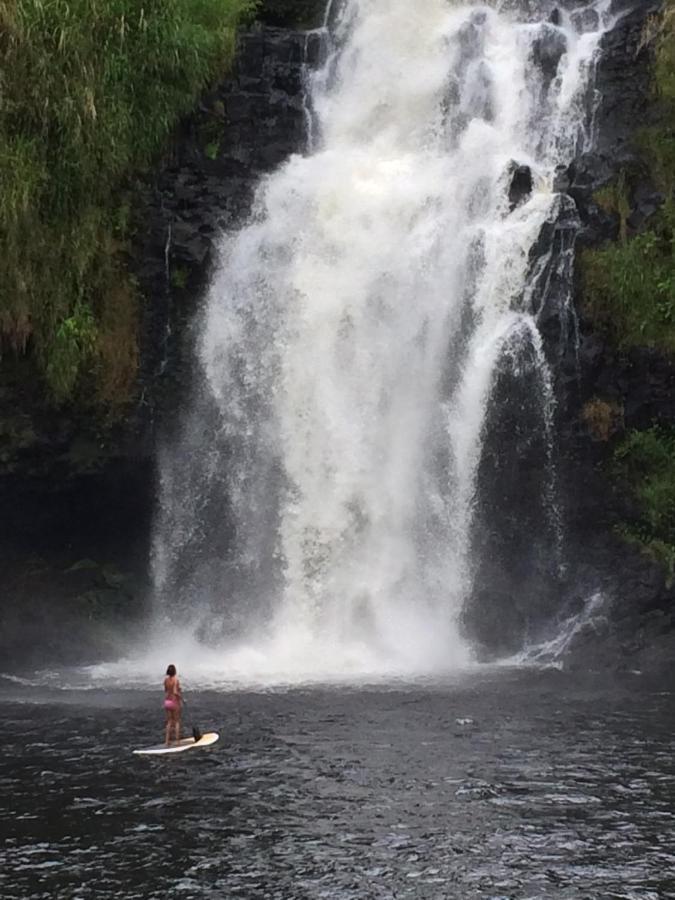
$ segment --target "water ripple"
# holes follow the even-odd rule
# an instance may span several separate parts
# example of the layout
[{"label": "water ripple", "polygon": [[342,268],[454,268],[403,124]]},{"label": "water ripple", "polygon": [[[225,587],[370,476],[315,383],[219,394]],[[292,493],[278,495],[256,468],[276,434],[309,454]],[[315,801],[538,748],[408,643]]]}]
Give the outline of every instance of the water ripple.
[{"label": "water ripple", "polygon": [[[165,760],[138,760],[129,750],[157,739],[147,728],[161,730],[155,694],[140,693],[128,709],[110,708],[103,693],[87,692],[80,701],[33,703],[5,702],[6,735],[0,767],[4,801],[0,814],[0,893],[6,900],[223,897],[352,900],[367,898],[456,898],[462,900],[510,898],[605,898],[639,900],[675,898],[675,766],[672,737],[675,714],[671,695],[642,688],[589,687],[546,674],[521,673],[476,682],[397,691],[322,689],[276,694],[197,694],[191,698],[203,725],[218,727],[223,740],[210,751]],[[470,713],[471,728],[456,725]]]}]

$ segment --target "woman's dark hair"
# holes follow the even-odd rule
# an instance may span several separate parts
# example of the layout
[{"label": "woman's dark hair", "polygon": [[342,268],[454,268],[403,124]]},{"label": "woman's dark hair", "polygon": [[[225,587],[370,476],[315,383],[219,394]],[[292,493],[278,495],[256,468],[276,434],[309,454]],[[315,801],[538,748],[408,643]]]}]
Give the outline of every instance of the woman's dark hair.
[{"label": "woman's dark hair", "polygon": [[167,669],[166,674],[167,676],[172,677],[176,675],[176,669],[175,665],[171,664],[170,664]]}]

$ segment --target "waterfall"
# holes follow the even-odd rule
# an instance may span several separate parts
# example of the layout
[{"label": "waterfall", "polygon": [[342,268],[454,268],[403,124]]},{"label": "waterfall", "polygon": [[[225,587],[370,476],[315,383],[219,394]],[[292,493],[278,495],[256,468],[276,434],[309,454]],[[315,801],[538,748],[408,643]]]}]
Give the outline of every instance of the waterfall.
[{"label": "waterfall", "polygon": [[[199,381],[181,427],[162,454],[160,507],[155,532],[154,567],[158,614],[217,649],[228,672],[303,672],[310,676],[341,672],[418,671],[464,664],[470,657],[458,619],[472,587],[471,527],[486,412],[497,366],[516,347],[530,347],[536,366],[530,389],[541,396],[546,445],[550,443],[552,389],[527,279],[532,276],[531,254],[544,225],[556,220],[561,199],[552,190],[555,169],[592,143],[594,61],[602,33],[609,24],[609,0],[560,9],[547,2],[470,3],[447,0],[349,0],[332,4],[322,68],[310,76],[306,108],[313,135],[306,154],[294,156],[259,185],[250,219],[224,238],[197,341]],[[509,198],[515,166],[529,168],[533,190]]]}]

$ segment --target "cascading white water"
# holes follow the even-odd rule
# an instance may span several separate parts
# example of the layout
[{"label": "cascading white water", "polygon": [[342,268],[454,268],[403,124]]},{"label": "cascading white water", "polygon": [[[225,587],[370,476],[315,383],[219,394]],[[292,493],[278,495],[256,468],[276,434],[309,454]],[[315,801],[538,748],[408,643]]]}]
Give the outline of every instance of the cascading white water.
[{"label": "cascading white water", "polygon": [[[550,404],[551,386],[526,286],[532,248],[544,223],[555,219],[560,199],[552,192],[553,172],[590,141],[593,60],[608,17],[609,0],[544,23],[552,8],[528,14],[526,1],[490,5],[433,0],[347,0],[333,9],[331,51],[324,68],[311,79],[312,148],[307,156],[296,155],[260,185],[251,221],[223,239],[222,258],[209,297],[198,348],[204,383],[179,441],[163,454],[161,507],[155,538],[155,579],[162,612],[173,603],[174,622],[226,642],[218,657],[229,673],[321,676],[343,672],[418,671],[466,663],[469,653],[458,632],[458,616],[471,588],[470,526],[483,427],[495,367],[513,341],[533,343],[540,374],[533,388]],[[510,212],[508,194],[512,162],[531,167],[535,188],[527,201]]]}]

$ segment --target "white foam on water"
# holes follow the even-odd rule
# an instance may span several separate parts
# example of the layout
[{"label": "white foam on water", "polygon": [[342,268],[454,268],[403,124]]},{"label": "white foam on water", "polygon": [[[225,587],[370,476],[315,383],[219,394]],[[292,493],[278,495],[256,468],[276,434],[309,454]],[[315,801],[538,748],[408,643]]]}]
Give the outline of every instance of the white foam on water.
[{"label": "white foam on water", "polygon": [[542,666],[552,668],[563,668],[567,652],[578,638],[589,631],[600,629],[607,624],[608,598],[600,591],[590,594],[579,611],[566,617],[558,623],[553,635],[549,638],[525,647],[519,654],[505,661],[506,664],[529,666]]},{"label": "white foam on water", "polygon": [[265,640],[257,639],[247,643],[239,641],[226,645],[209,646],[189,633],[181,634],[160,631],[154,633],[152,641],[131,649],[126,658],[55,672],[36,673],[27,684],[74,690],[113,687],[117,689],[140,688],[157,688],[169,663],[174,663],[187,690],[214,689],[224,691],[248,689],[266,690],[280,687],[293,688],[319,684],[327,686],[347,685],[358,686],[419,683],[424,680],[435,684],[439,679],[461,677],[477,668],[474,663],[468,662],[462,666],[443,664],[431,657],[425,666],[404,658],[395,659],[389,652],[378,652],[371,642],[354,640],[348,643],[314,640],[312,635],[281,631]]}]

